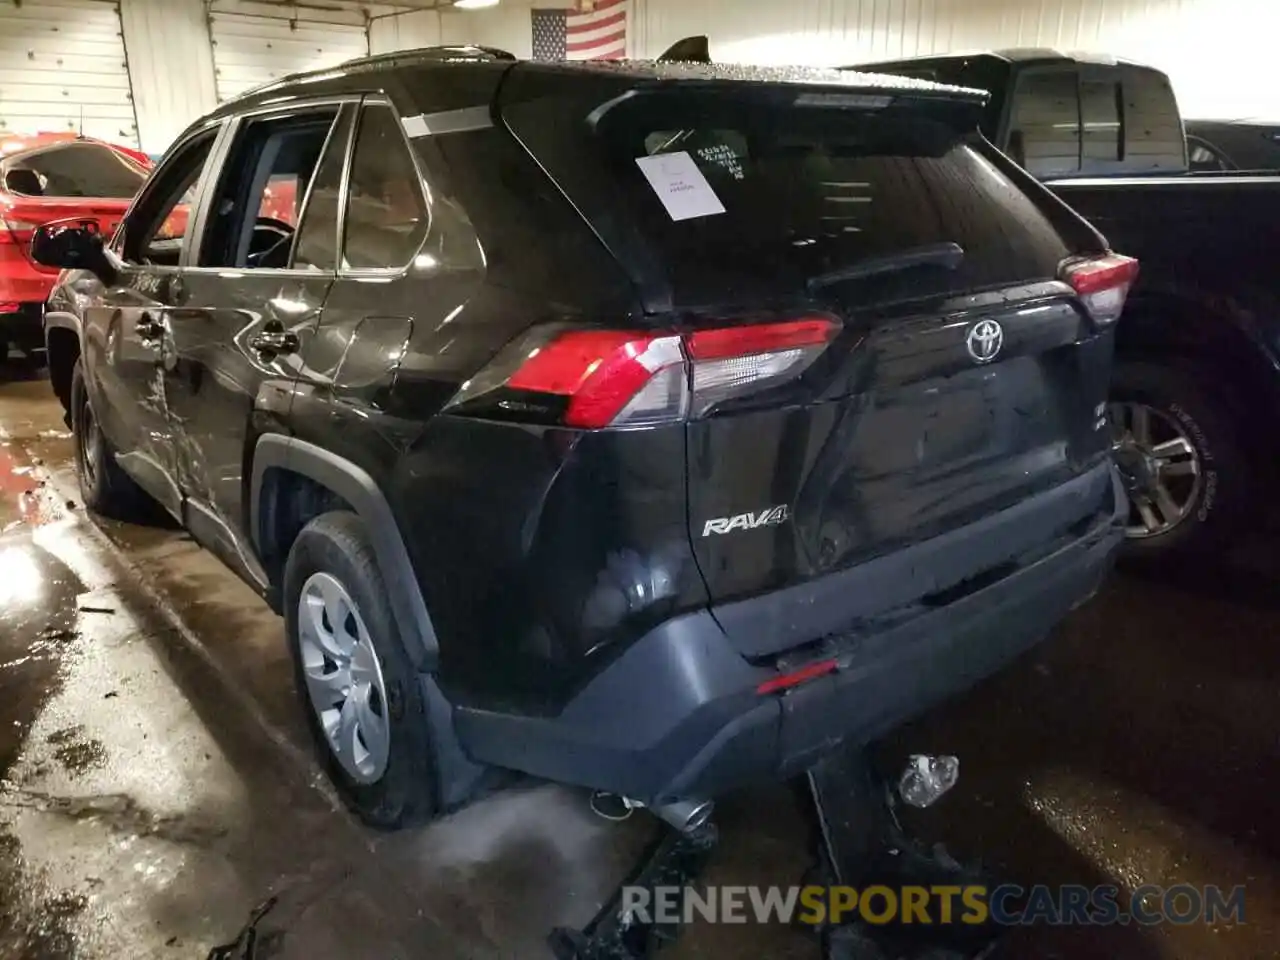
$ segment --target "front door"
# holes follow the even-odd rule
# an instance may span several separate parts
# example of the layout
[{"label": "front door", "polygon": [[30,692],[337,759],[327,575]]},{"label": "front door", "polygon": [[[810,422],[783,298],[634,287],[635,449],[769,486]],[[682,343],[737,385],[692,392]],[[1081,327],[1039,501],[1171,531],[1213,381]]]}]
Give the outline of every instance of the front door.
[{"label": "front door", "polygon": [[188,240],[190,215],[220,129],[217,125],[201,130],[180,145],[150,179],[113,238],[111,249],[122,263],[117,284],[101,288],[83,315],[83,360],[94,409],[103,432],[117,452],[118,465],[174,515],[179,516],[181,500],[176,474],[175,446],[167,409],[163,378],[170,310],[183,296],[180,265]]},{"label": "front door", "polygon": [[247,465],[259,434],[283,431],[305,344],[313,334],[334,274],[332,266],[316,266],[299,255],[295,235],[312,220],[327,218],[321,196],[328,180],[339,185],[350,121],[341,104],[330,102],[239,118],[228,134],[228,147],[209,200],[200,239],[182,276],[183,301],[169,312],[168,333],[172,355],[164,370],[164,396],[177,439],[175,453],[178,478],[184,497],[183,522],[196,538],[263,588],[267,581],[250,545]]}]

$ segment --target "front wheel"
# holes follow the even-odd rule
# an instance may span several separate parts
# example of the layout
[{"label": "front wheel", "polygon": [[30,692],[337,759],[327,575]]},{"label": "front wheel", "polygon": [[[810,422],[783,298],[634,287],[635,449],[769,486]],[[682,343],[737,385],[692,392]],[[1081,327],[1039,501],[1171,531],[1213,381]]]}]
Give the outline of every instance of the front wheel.
[{"label": "front wheel", "polygon": [[73,432],[77,473],[82,500],[89,509],[102,515],[124,520],[135,519],[145,515],[149,505],[147,496],[116,462],[114,452],[102,429],[87,393],[82,360],[76,360],[71,376],[69,421]]},{"label": "front wheel", "polygon": [[1213,553],[1227,544],[1247,517],[1253,495],[1252,466],[1238,439],[1233,415],[1221,395],[1186,370],[1139,363],[1121,364],[1114,370],[1109,413],[1114,456],[1130,497],[1130,513],[1124,555],[1128,561],[1143,563],[1172,563]]},{"label": "front wheel", "polygon": [[401,641],[386,588],[361,520],[353,513],[335,510],[313,519],[302,529],[290,550],[284,575],[284,603],[287,632],[292,649],[296,684],[319,756],[346,803],[366,824],[386,830],[429,821],[439,809],[431,729],[422,683]]}]

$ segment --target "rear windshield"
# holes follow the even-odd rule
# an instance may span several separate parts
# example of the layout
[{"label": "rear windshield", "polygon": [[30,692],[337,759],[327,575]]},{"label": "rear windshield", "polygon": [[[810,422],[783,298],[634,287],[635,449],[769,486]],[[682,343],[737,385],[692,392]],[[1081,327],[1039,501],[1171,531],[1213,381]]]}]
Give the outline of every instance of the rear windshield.
[{"label": "rear windshield", "polygon": [[146,178],[146,173],[126,157],[104,146],[90,143],[71,143],[14,157],[4,164],[4,182],[10,192],[31,196],[115,199],[130,199],[137,193]]},{"label": "rear windshield", "polygon": [[954,269],[927,266],[856,282],[857,295],[880,302],[994,287],[1053,277],[1067,251],[1061,238],[1033,202],[966,141],[971,136],[924,114],[762,102],[705,91],[633,96],[607,111],[594,128],[597,156],[583,161],[605,164],[627,216],[658,251],[679,298],[733,300],[735,292],[769,286],[778,292],[803,288],[806,280],[864,261],[952,243],[964,249],[963,261]]}]

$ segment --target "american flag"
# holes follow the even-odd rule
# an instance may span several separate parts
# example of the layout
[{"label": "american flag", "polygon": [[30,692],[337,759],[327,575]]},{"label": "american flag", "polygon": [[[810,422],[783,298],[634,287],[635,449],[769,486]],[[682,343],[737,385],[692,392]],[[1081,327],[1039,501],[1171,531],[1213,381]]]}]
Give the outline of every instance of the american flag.
[{"label": "american flag", "polygon": [[531,9],[532,52],[534,60],[558,60],[617,59],[625,56],[629,0],[581,0],[580,6],[573,10],[561,9]]}]

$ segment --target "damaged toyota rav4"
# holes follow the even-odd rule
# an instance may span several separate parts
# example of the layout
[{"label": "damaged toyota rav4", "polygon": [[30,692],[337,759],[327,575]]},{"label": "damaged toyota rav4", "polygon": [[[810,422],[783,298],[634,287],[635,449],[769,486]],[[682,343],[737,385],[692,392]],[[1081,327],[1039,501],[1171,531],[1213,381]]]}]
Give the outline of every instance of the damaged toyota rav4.
[{"label": "damaged toyota rav4", "polygon": [[320,752],[345,798],[370,824],[397,827],[461,805],[508,771],[616,793],[653,807],[709,800],[736,786],[798,774],[843,742],[863,743],[995,670],[1040,639],[1100,586],[1122,537],[1127,507],[1111,463],[1104,411],[1115,325],[1137,266],[979,135],[984,93],[896,77],[666,63],[536,64],[477,47],[400,52],[278,82],[224,105],[181,135],[109,240],[75,221],[44,226],[32,242],[39,262],[68,268],[48,310],[77,319],[83,344],[69,395],[85,503],[117,516],[154,499],[284,615],[299,693]]}]

